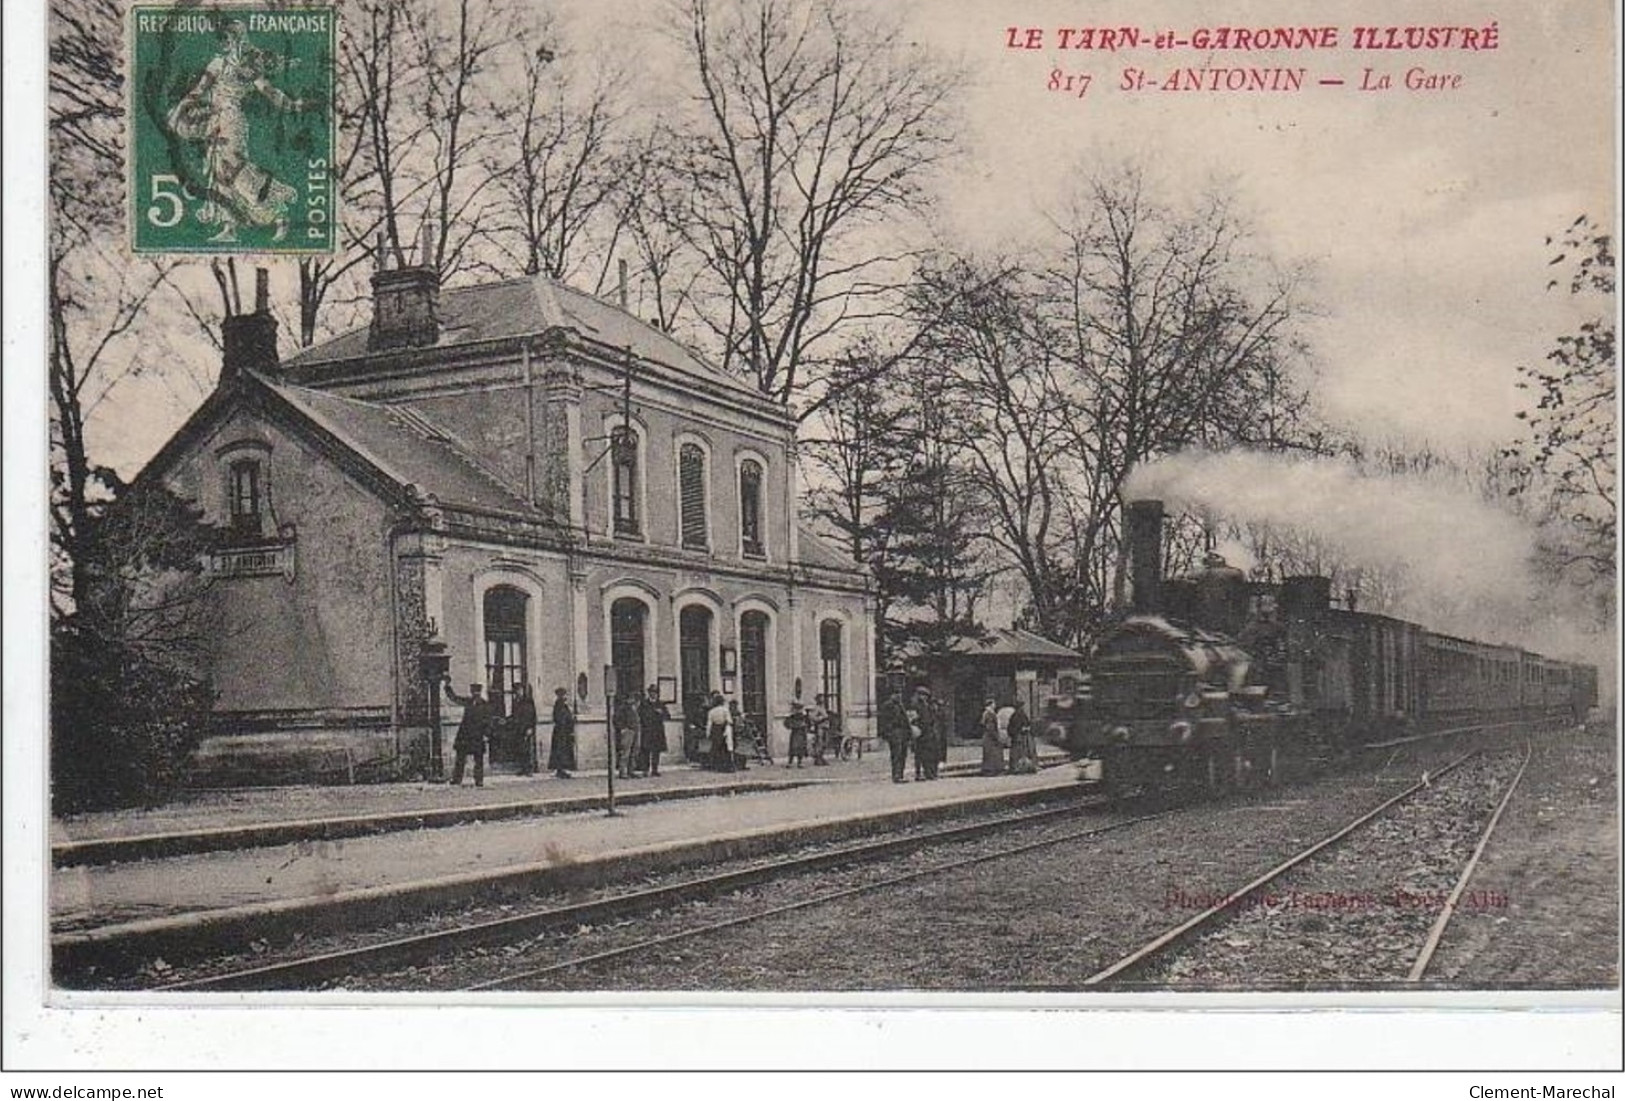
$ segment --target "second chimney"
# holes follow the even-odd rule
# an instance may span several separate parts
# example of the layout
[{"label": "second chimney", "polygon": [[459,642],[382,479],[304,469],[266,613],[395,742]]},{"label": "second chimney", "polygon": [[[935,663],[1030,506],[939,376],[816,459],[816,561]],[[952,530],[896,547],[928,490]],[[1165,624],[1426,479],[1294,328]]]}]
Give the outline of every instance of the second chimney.
[{"label": "second chimney", "polygon": [[1153,614],[1161,609],[1163,503],[1159,500],[1137,500],[1129,502],[1127,509],[1127,533],[1130,561],[1130,579],[1132,587],[1131,610],[1137,614]]},{"label": "second chimney", "polygon": [[376,351],[405,348],[431,347],[438,342],[440,328],[439,305],[440,275],[430,256],[426,226],[418,265],[387,269],[382,264],[387,255],[380,242],[379,254],[380,266],[371,279],[374,302],[374,313],[368,341],[369,350]]}]

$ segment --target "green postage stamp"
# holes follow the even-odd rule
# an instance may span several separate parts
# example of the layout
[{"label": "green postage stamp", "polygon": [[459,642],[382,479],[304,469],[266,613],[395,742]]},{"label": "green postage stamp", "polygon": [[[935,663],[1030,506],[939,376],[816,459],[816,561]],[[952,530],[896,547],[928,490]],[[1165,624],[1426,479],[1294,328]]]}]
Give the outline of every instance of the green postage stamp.
[{"label": "green postage stamp", "polygon": [[138,253],[331,253],[337,234],[332,170],[334,141],[333,87],[335,18],[333,8],[239,8],[181,4],[135,7],[130,14],[130,108],[128,197],[132,247]]}]

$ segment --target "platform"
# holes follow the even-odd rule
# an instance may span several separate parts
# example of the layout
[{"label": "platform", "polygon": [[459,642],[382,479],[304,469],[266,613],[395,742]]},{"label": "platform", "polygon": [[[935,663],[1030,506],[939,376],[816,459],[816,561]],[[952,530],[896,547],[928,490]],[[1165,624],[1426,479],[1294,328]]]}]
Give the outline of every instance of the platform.
[{"label": "platform", "polygon": [[[450,811],[475,814],[455,826],[379,829],[360,836],[294,841],[123,862],[58,866],[51,878],[51,927],[59,964],[107,950],[146,955],[174,954],[294,929],[340,928],[405,919],[439,907],[589,888],[684,865],[741,857],[902,826],[982,807],[1017,806],[1078,785],[1075,769],[1053,766],[1033,775],[979,776],[979,748],[954,746],[943,780],[892,784],[884,756],[799,769],[763,767],[739,774],[709,773],[683,766],[662,770],[662,777],[616,782],[620,814],[569,805],[602,790],[604,775],[579,774],[574,780],[488,776],[486,788],[388,784],[368,789],[286,789],[235,793],[158,811],[84,817],[55,824],[63,843],[137,839],[191,832],[314,829],[319,823],[346,820],[397,823]],[[343,816],[319,813],[342,805],[348,795],[366,808]],[[536,813],[513,813],[515,806],[538,806]]]}]

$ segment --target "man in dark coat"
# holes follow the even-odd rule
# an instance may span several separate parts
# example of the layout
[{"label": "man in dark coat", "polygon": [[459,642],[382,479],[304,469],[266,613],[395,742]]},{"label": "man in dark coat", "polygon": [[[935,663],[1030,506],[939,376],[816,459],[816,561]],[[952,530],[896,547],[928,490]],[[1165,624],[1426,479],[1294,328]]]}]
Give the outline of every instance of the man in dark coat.
[{"label": "man in dark coat", "polygon": [[640,742],[640,771],[646,771],[650,777],[659,775],[659,756],[668,749],[665,723],[671,718],[666,705],[660,701],[658,687],[651,684],[639,706]]},{"label": "man in dark coat", "polygon": [[939,767],[946,754],[946,735],[936,703],[928,689],[922,686],[916,692],[914,706],[917,716],[916,722],[920,733],[915,745],[916,779],[937,780]]},{"label": "man in dark coat", "polygon": [[562,779],[571,778],[571,771],[576,769],[575,736],[575,715],[569,703],[567,689],[560,687],[555,690],[555,699],[552,711],[552,733],[548,763],[555,776]]},{"label": "man in dark coat", "polygon": [[904,771],[907,761],[911,738],[911,726],[901,693],[894,689],[881,706],[879,715],[880,737],[887,742],[890,752],[891,778],[894,783],[905,783]]},{"label": "man in dark coat", "polygon": [[495,715],[490,702],[483,697],[483,687],[479,684],[471,684],[469,697],[461,697],[453,691],[448,678],[444,690],[447,698],[465,708],[453,745],[455,761],[450,783],[461,787],[466,761],[472,756],[474,768],[474,785],[483,788],[484,762],[487,743],[494,731]]},{"label": "man in dark coat", "polygon": [[515,686],[514,699],[509,720],[514,737],[518,740],[519,770],[522,775],[533,775],[538,768],[536,737],[537,714],[534,699],[527,683]]}]

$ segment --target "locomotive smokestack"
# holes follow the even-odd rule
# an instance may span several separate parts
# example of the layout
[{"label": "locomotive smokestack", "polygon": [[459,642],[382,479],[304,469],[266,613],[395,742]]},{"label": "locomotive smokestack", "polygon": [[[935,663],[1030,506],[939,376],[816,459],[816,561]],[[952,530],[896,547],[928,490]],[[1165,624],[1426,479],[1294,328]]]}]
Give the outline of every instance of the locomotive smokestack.
[{"label": "locomotive smokestack", "polygon": [[1132,593],[1131,610],[1138,614],[1156,613],[1161,607],[1162,531],[1164,519],[1164,506],[1161,500],[1138,500],[1127,503],[1127,535],[1129,547]]}]

